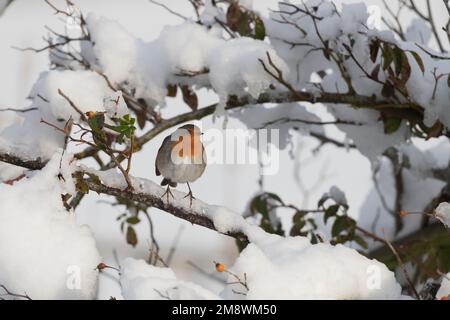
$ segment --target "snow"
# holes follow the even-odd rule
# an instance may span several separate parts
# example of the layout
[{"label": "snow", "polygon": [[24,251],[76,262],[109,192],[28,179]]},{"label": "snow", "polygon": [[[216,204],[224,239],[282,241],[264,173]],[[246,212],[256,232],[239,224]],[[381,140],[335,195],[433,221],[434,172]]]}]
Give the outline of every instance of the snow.
[{"label": "snow", "polygon": [[[401,287],[396,281],[394,275],[380,262],[366,258],[353,249],[339,245],[322,244],[312,245],[306,237],[284,237],[268,234],[258,227],[249,223],[240,215],[221,206],[209,205],[194,199],[191,208],[183,198],[184,194],[173,189],[175,199],[170,199],[172,205],[205,215],[212,220],[215,228],[221,233],[241,232],[248,236],[251,243],[241,254],[234,265],[230,270],[237,275],[246,274],[248,285],[247,299],[396,299],[401,297]],[[154,289],[165,292],[172,298],[193,298],[192,290],[198,295],[198,288],[186,283],[177,281],[172,271],[145,265],[144,261],[136,262],[132,260],[126,260],[123,266],[124,270],[121,280],[124,297],[133,299],[156,298],[160,295]],[[111,171],[105,172],[83,169],[98,175],[102,182],[113,187],[127,187],[119,173]],[[154,194],[159,197],[164,190],[149,180],[132,178],[136,192]],[[242,287],[238,284],[227,286],[221,295],[225,298],[239,299],[243,296],[232,291],[242,292]],[[342,193],[336,188],[331,188],[332,196],[343,202]],[[176,293],[171,293],[174,287],[180,288]],[[141,272],[134,271],[137,267]]]},{"label": "snow", "polygon": [[430,40],[431,34],[431,29],[425,22],[425,21],[419,18],[415,18],[410,24],[407,29],[405,35],[406,39],[411,42],[421,43],[422,44],[427,45]]},{"label": "snow", "polygon": [[[365,200],[359,210],[360,214],[357,220],[358,225],[366,230],[370,230],[380,236],[384,236],[381,232],[383,229],[388,239],[394,239],[398,237],[403,237],[416,230],[421,226],[423,216],[419,214],[408,215],[401,220],[403,227],[401,231],[397,232],[396,227],[396,218],[399,214],[394,211],[397,191],[395,185],[395,180],[393,176],[393,169],[391,161],[384,156],[379,160],[377,171],[375,178],[384,200],[381,200],[380,195],[374,185],[368,193]],[[403,184],[403,191],[400,206],[400,210],[413,212],[422,211],[445,186],[444,182],[429,177],[425,178],[421,175],[417,175],[412,171],[406,169],[402,170]],[[369,250],[374,248],[378,243],[369,241]]]},{"label": "snow", "polygon": [[197,24],[187,22],[180,25],[174,26],[168,26],[163,29],[158,38],[158,42],[168,61],[170,68],[169,72],[173,74],[179,73],[183,71],[199,72],[210,65],[210,61],[213,56],[213,51],[226,42],[220,39],[220,34],[214,29],[209,30]]},{"label": "snow", "polygon": [[110,118],[120,118],[127,114],[129,114],[129,111],[127,106],[122,95],[122,91],[119,91],[115,92],[110,95],[103,98],[103,105],[107,115]]},{"label": "snow", "polygon": [[39,158],[43,160],[47,160],[52,157],[52,156],[58,148],[62,147],[64,143],[64,136],[63,134],[48,126],[41,123],[42,116],[40,111],[34,111],[32,112],[27,112],[20,115],[19,122],[13,122],[0,133],[0,147],[3,151],[12,153],[22,158],[28,159]]},{"label": "snow", "polygon": [[90,71],[79,71],[63,70],[65,71],[53,70],[42,74],[34,86],[30,94],[33,100],[33,106],[39,108],[43,119],[50,122],[55,121],[67,121],[70,117],[76,121],[80,121],[80,115],[69,103],[63,96],[58,93],[60,89],[78,108],[83,113],[90,111],[105,111],[103,104],[104,98],[110,96],[112,91],[108,86],[106,81],[97,73]]},{"label": "snow", "polygon": [[[401,295],[401,287],[396,281],[393,273],[386,268],[383,264],[375,260],[370,260],[360,254],[355,250],[341,245],[333,246],[323,243],[311,245],[308,239],[303,237],[289,237],[285,238],[274,235],[267,235],[254,243],[249,244],[241,253],[235,264],[230,270],[242,280],[246,274],[248,291],[240,284],[228,285],[222,294],[225,299],[240,299],[244,297],[248,299],[337,299],[341,300],[354,299],[399,299]],[[234,276],[230,275],[227,281],[236,282]],[[246,297],[232,291],[246,293]]]},{"label": "snow", "polygon": [[[229,41],[224,41],[215,27],[208,30],[204,27],[189,21],[176,26],[167,26],[161,32],[159,37],[153,41],[146,42],[131,35],[122,27],[118,23],[105,18],[98,18],[94,15],[89,15],[87,21],[94,45],[93,50],[99,66],[108,77],[115,83],[125,83],[136,90],[135,97],[152,100],[160,105],[164,105],[164,99],[167,91],[166,87],[170,83],[183,83],[200,86],[211,85],[218,94],[222,103],[218,113],[222,110],[228,95],[249,93],[255,99],[275,81],[264,70],[258,59],[262,59],[268,65],[267,53],[269,53],[275,65],[287,74],[287,66],[278,56],[276,52],[265,42],[247,38],[233,39]],[[177,76],[184,73],[191,74],[202,73],[209,70],[207,81],[202,77]],[[120,46],[113,46],[114,43],[120,43]]]},{"label": "snow", "polygon": [[[32,103],[30,107],[38,109],[23,113],[17,113],[14,118],[6,119],[5,123],[0,123],[3,128],[0,129],[0,144],[4,150],[9,151],[17,155],[31,159],[36,158],[47,160],[51,158],[58,148],[63,146],[65,137],[63,133],[42,122],[43,120],[62,129],[69,118],[79,123],[81,118],[79,111],[83,113],[90,111],[107,113],[109,123],[111,117],[120,117],[129,113],[121,92],[115,92],[109,88],[104,78],[95,72],[80,70],[75,71],[69,70],[53,70],[48,72],[43,72],[31,90],[30,97]],[[59,94],[59,90],[71,100],[76,106],[78,111],[70,105],[66,98]]]},{"label": "snow", "polygon": [[332,186],[329,191],[328,193],[324,194],[324,197],[328,197],[335,201],[336,203],[344,205],[348,205],[348,203],[344,192],[336,186]]},{"label": "snow", "polygon": [[296,103],[285,103],[274,106],[267,104],[247,107],[239,110],[234,110],[230,111],[229,115],[238,119],[250,129],[257,129],[264,128],[268,130],[278,130],[278,141],[271,141],[278,149],[282,150],[291,145],[294,129],[299,130],[302,135],[307,135],[312,132],[323,135],[325,134],[323,126],[317,125],[313,125],[296,121],[294,120],[303,120],[307,122],[321,122],[321,118],[311,112],[306,108],[306,104]]},{"label": "snow", "polygon": [[349,34],[357,33],[358,31],[363,30],[363,24],[365,24],[369,16],[366,5],[362,1],[361,3],[351,4],[344,4],[341,12],[342,30],[343,32]]},{"label": "snow", "polygon": [[222,46],[217,49],[211,57],[210,68],[210,78],[211,84],[219,96],[220,101],[218,114],[223,113],[224,104],[228,95],[243,95],[243,88],[246,88],[248,93],[254,98],[258,98],[259,94],[268,88],[271,84],[276,82],[264,69],[260,61],[261,60],[272,73],[276,74],[275,69],[270,65],[268,55],[275,66],[282,71],[285,76],[288,72],[287,65],[267,43],[249,38],[239,38],[228,41]]},{"label": "snow", "polygon": [[123,298],[130,300],[206,300],[220,299],[217,295],[200,286],[190,282],[178,280],[174,272],[169,268],[158,267],[147,264],[146,261],[130,258],[126,258],[122,263],[120,271],[120,283],[122,290]]},{"label": "snow", "polygon": [[[117,83],[121,83],[126,81],[133,68],[133,63],[138,57],[138,41],[133,35],[128,32],[118,23],[113,20],[102,17],[98,18],[93,14],[89,14],[85,20],[94,44],[93,51],[97,59],[105,74],[113,81]],[[114,48],[111,50],[104,50],[105,47]]]},{"label": "snow", "polygon": [[450,203],[446,202],[442,202],[436,207],[435,212],[435,217],[440,221],[448,228],[450,227]]},{"label": "snow", "polygon": [[[321,94],[314,82],[328,92],[344,92],[348,89],[334,63],[325,59],[321,50],[311,51],[311,46],[292,46],[284,40],[322,46],[310,17],[297,13],[287,17],[305,30],[305,34],[291,25],[277,23],[269,18],[264,20],[268,37],[265,42],[247,38],[230,39],[214,21],[214,15],[224,15],[207,0],[207,8],[202,14],[203,26],[188,21],[178,25],[164,27],[156,40],[148,41],[135,36],[118,22],[91,14],[86,17],[92,42],[84,41],[80,44],[82,56],[93,68],[102,72],[123,91],[113,92],[101,76],[74,64],[64,65],[53,49],[51,57],[55,70],[41,74],[31,93],[32,106],[39,110],[23,114],[2,113],[0,119],[0,150],[29,158],[53,159],[42,173],[28,173],[23,169],[3,164],[0,168],[0,180],[5,181],[26,173],[26,177],[10,186],[0,185],[0,209],[1,225],[10,237],[0,243],[0,267],[0,281],[5,276],[12,291],[26,292],[33,297],[93,298],[96,280],[91,265],[99,263],[92,237],[86,228],[75,225],[73,215],[62,207],[59,194],[73,191],[69,169],[66,184],[55,178],[64,137],[61,133],[40,122],[41,118],[61,127],[71,117],[78,121],[79,115],[57,91],[61,88],[83,111],[106,112],[109,117],[120,117],[128,112],[121,92],[145,99],[152,106],[164,106],[168,84],[186,84],[197,89],[205,87],[214,91],[220,101],[217,114],[224,114],[224,104],[229,95],[248,95],[255,99],[262,91],[275,92],[286,90],[264,71],[258,59],[263,59],[268,68],[267,52],[286,78],[295,88]],[[244,232],[253,242],[241,255],[232,270],[241,276],[247,273],[250,290],[247,297],[271,297],[279,291],[285,298],[314,297],[331,299],[399,297],[398,286],[390,273],[382,268],[382,289],[375,291],[367,288],[368,275],[364,273],[372,263],[378,268],[380,263],[366,259],[353,250],[327,244],[311,245],[303,238],[281,238],[269,236],[231,210],[195,200],[191,209],[184,193],[174,190],[174,204],[182,209],[196,211],[210,218],[218,232]],[[439,119],[446,128],[450,128],[449,95],[446,77],[441,78],[432,97],[434,87],[433,70],[440,74],[450,73],[449,62],[434,60],[416,47],[415,43],[429,43],[430,30],[420,19],[413,20],[406,30],[407,42],[399,41],[392,32],[366,29],[370,17],[364,3],[344,5],[338,15],[330,1],[311,0],[304,3],[320,18],[318,29],[334,53],[346,53],[343,44],[350,44],[349,36],[354,40],[354,53],[365,69],[372,70],[374,65],[368,57],[368,40],[376,37],[396,44],[403,49],[415,51],[424,62],[425,72],[420,71],[411,54],[407,55],[413,71],[406,85],[412,100],[425,108],[425,124],[431,126]],[[396,192],[390,162],[380,156],[387,147],[395,146],[409,162],[411,168],[403,171],[404,186],[401,210],[421,211],[442,188],[444,183],[430,177],[434,168],[447,168],[449,161],[449,144],[443,142],[430,149],[421,148],[411,137],[410,129],[404,122],[394,134],[385,135],[379,111],[336,104],[325,104],[330,117],[357,122],[363,125],[341,125],[337,126],[373,164],[373,168],[380,168],[378,178],[389,208],[393,210]],[[152,287],[169,290],[172,298],[189,297],[203,298],[213,294],[186,282],[180,282],[171,270],[148,266],[142,261],[127,261],[123,266],[125,271],[121,280],[126,297],[158,298]],[[282,118],[295,118],[319,122],[322,118],[305,107],[309,104],[287,104],[250,106],[231,114],[250,128],[258,128],[270,121]],[[75,252],[74,260],[86,255],[87,287],[76,293],[61,287],[61,269],[69,259],[63,252],[50,267],[46,265],[54,256],[38,251],[43,261],[28,246],[29,242],[47,249],[54,245],[59,254],[62,245]],[[359,225],[376,232],[383,226],[389,238],[395,238],[394,219],[381,204],[376,191],[372,188],[361,211]],[[271,123],[267,128],[280,130],[280,150],[290,145],[294,129],[304,135],[311,133],[330,133],[321,126],[290,122]],[[365,78],[350,58],[345,63],[356,91],[360,94],[381,98],[379,84]],[[101,172],[85,168],[100,177],[108,185],[125,188],[126,182],[117,170]],[[151,181],[131,177],[136,190],[160,196],[165,190]],[[26,247],[17,255],[19,276],[15,275],[11,262],[2,263],[11,250],[5,244]],[[421,215],[410,215],[403,220],[405,226],[398,237],[416,229],[420,224]],[[436,211],[436,216],[449,227],[449,203],[442,203]],[[24,270],[25,253],[30,255],[30,260],[44,276],[33,272],[29,277]],[[327,193],[337,202],[348,203],[345,195],[335,186]],[[48,225],[55,229],[55,244],[42,235],[50,233]],[[18,195],[36,192],[25,204]],[[222,295],[239,298],[228,287]],[[240,3],[249,8],[259,4],[249,0]],[[327,74],[324,79],[319,79],[317,72],[325,70]],[[146,34],[152,31],[139,26],[140,34]],[[280,13],[270,12],[271,18],[280,18]],[[48,274],[53,272],[57,279],[53,283]],[[62,237],[64,227],[72,230]],[[203,73],[193,77],[184,73]],[[19,236],[10,232],[17,227]],[[242,286],[235,285],[236,290],[242,291]],[[178,293],[173,287],[183,287]],[[85,253],[81,246],[90,248]],[[64,159],[63,172],[67,169]],[[280,3],[282,9],[290,9]]]},{"label": "snow", "polygon": [[219,206],[209,206],[207,212],[208,217],[212,219],[214,226],[219,232],[224,233],[236,231],[240,231],[241,228],[245,221],[242,216],[238,215],[223,207]]},{"label": "snow", "polygon": [[[62,158],[61,152],[57,152],[45,168],[40,171],[27,174],[27,177],[17,182],[12,186],[0,183],[0,284],[4,285],[12,292],[21,294],[26,293],[33,299],[92,299],[96,296],[97,284],[97,271],[94,270],[100,259],[92,233],[87,226],[81,226],[77,225],[73,212],[68,212],[64,207],[60,196],[67,193],[75,194],[74,186],[71,175],[74,167],[70,162],[71,156],[67,154]],[[62,178],[57,177],[61,172]]]}]

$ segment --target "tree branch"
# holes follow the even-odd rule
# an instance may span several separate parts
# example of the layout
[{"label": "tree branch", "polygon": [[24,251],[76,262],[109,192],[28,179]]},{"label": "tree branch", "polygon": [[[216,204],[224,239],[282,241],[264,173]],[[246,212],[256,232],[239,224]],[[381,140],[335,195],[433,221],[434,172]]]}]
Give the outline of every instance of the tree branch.
[{"label": "tree branch", "polygon": [[16,155],[9,153],[4,153],[0,152],[0,161],[21,167],[23,167],[32,170],[39,170],[43,168],[46,164],[48,160],[42,160],[41,158],[31,159],[25,159]]},{"label": "tree branch", "polygon": [[[91,177],[82,179],[81,183],[86,183],[90,191],[115,196],[119,196],[146,206],[157,208],[184,220],[196,225],[202,226],[220,233],[217,229],[212,219],[207,214],[210,206],[202,201],[195,199],[192,200],[192,205],[190,205],[190,200],[185,198],[186,194],[176,190],[172,190],[175,199],[171,198],[167,201],[163,195],[166,190],[150,180],[134,178],[130,176],[133,184],[133,190],[127,189],[125,183],[123,187],[106,183],[96,178],[92,178],[92,172],[89,173]],[[249,238],[241,231],[231,231],[222,234],[247,242]],[[121,175],[115,178],[121,178]]]},{"label": "tree branch", "polygon": [[[242,97],[230,96],[226,105],[226,110],[230,110],[253,105],[268,103],[283,103],[298,102],[321,103],[327,103],[346,104],[356,108],[369,108],[395,112],[402,111],[407,113],[408,117],[422,119],[422,115],[419,115],[417,109],[421,108],[413,103],[399,103],[387,100],[380,100],[375,97],[355,94],[325,93],[316,94],[309,92],[265,92],[260,95],[257,100],[248,95]],[[217,104],[213,104],[206,107],[175,116],[169,119],[164,119],[143,135],[135,139],[135,152],[140,150],[142,146],[162,132],[175,126],[189,121],[201,119],[215,112]],[[97,151],[92,148],[88,148],[74,156],[79,159],[90,156]],[[115,164],[111,162],[105,168],[115,168]],[[120,155],[116,158],[121,162],[126,158]]]},{"label": "tree branch", "polygon": [[[164,201],[165,197],[161,197],[164,193],[165,189],[150,180],[140,179],[129,176],[133,186],[133,190],[127,187],[126,180],[121,186],[109,184],[101,181],[95,174],[104,174],[105,172],[97,172],[86,170],[79,170],[74,173],[74,178],[80,183],[86,184],[89,190],[99,193],[126,198],[148,207],[152,207],[157,208],[189,222],[219,232],[216,228],[212,219],[205,214],[211,209],[208,204],[196,199],[192,199],[192,205],[190,205],[190,200],[185,197],[185,193],[174,190],[172,192],[176,199],[169,198],[169,201]],[[40,159],[28,160],[23,160],[18,156],[0,152],[0,161],[1,161],[33,170],[38,170],[43,168],[47,162]],[[247,237],[242,231],[224,232],[225,235],[244,241],[248,241]],[[114,181],[125,179],[121,174],[117,173],[117,177],[114,177]],[[89,177],[84,177],[86,173]],[[142,186],[146,186],[145,190]]]}]

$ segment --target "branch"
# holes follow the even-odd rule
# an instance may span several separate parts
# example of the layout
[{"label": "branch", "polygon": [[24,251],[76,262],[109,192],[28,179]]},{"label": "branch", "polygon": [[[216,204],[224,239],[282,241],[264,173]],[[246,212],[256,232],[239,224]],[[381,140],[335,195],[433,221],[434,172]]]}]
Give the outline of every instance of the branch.
[{"label": "branch", "polygon": [[[4,296],[5,295],[15,298],[18,298],[26,300],[32,300],[26,293],[24,294],[20,294],[14,293],[7,289],[5,285],[0,285],[0,288],[4,290],[5,292]],[[3,297],[2,299],[0,294],[0,300],[3,300]]]},{"label": "branch", "polygon": [[36,107],[31,107],[29,108],[24,109],[12,108],[0,108],[0,112],[8,111],[15,112],[26,113],[24,112],[35,111],[39,109]]},{"label": "branch", "polygon": [[32,170],[39,170],[45,167],[47,160],[43,161],[40,157],[35,159],[25,159],[16,155],[9,153],[4,153],[0,152],[0,161],[21,167],[23,167]]},{"label": "branch", "polygon": [[187,20],[189,20],[188,17],[185,16],[171,9],[167,6],[164,4],[153,0],[149,0],[151,3],[161,7],[168,11],[170,13],[186,21]]},{"label": "branch", "polygon": [[12,2],[14,0],[7,0],[6,3],[2,4],[4,5],[0,7],[0,16],[5,12],[8,7]]},{"label": "branch", "polygon": [[[415,245],[413,244],[423,243],[425,244],[430,243],[437,239],[444,237],[448,239],[448,231],[439,223],[432,223],[426,227],[418,230],[396,240],[392,241],[392,245],[397,248],[403,248]],[[368,254],[369,257],[374,258],[378,260],[383,261],[387,260],[392,254],[391,250],[387,246],[382,246],[382,247],[375,249]]]},{"label": "branch", "polygon": [[[408,117],[423,119],[419,113],[411,108],[421,108],[413,103],[399,103],[386,100],[378,100],[376,97],[353,94],[327,93],[316,94],[309,92],[267,92],[261,94],[257,100],[248,95],[242,97],[230,96],[226,104],[226,110],[230,110],[257,104],[272,103],[306,102],[313,103],[333,103],[350,105],[355,108],[369,108],[395,112],[399,113],[399,115],[403,115],[403,111],[407,113]],[[169,119],[164,119],[145,134],[135,139],[134,151],[139,151],[142,146],[162,132],[175,126],[189,121],[201,119],[215,112],[217,104],[213,104],[206,107],[193,111],[178,115]],[[76,159],[80,159],[89,156],[97,152],[89,147],[81,153],[75,154]],[[115,163],[109,163],[105,168],[111,168],[115,167]],[[121,162],[126,158],[120,155],[116,158]]]},{"label": "branch", "polygon": [[[192,205],[190,205],[190,200],[185,198],[186,194],[173,189],[172,191],[174,198],[169,198],[169,202],[162,196],[166,190],[150,180],[143,179],[130,176],[133,186],[133,191],[126,188],[126,183],[122,183],[120,186],[102,181],[96,177],[92,178],[92,175],[105,173],[102,172],[89,171],[78,171],[78,173],[88,173],[91,177],[82,179],[81,183],[85,183],[91,191],[118,197],[122,197],[127,199],[149,207],[153,207],[164,211],[174,216],[194,224],[199,225],[237,239],[243,241],[248,242],[247,236],[241,231],[219,232],[214,224],[212,218],[207,215],[211,208],[208,204],[196,199],[192,199]],[[122,179],[122,175],[114,173],[115,176],[111,178],[111,181],[117,181],[117,179]]]}]

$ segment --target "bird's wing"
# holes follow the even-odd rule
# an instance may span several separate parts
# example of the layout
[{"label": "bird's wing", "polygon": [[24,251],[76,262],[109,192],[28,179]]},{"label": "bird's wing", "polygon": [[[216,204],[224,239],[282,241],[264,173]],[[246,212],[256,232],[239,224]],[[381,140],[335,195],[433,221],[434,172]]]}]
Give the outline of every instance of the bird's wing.
[{"label": "bird's wing", "polygon": [[162,143],[158,151],[157,156],[155,160],[155,172],[156,176],[160,176],[161,174],[157,166],[157,160],[159,156],[163,156],[162,155],[161,153],[164,146],[165,145],[168,143],[170,143],[170,139],[171,139],[170,135],[166,137]]}]

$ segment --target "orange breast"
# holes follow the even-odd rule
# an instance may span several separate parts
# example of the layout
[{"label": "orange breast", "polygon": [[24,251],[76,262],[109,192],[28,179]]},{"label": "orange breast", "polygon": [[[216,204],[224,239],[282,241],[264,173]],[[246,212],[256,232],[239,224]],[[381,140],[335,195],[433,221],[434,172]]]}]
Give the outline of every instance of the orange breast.
[{"label": "orange breast", "polygon": [[191,134],[185,134],[187,135],[180,136],[178,140],[173,144],[172,149],[177,153],[179,157],[186,158],[193,158],[197,156],[201,156],[203,151],[202,144],[199,137]]}]

